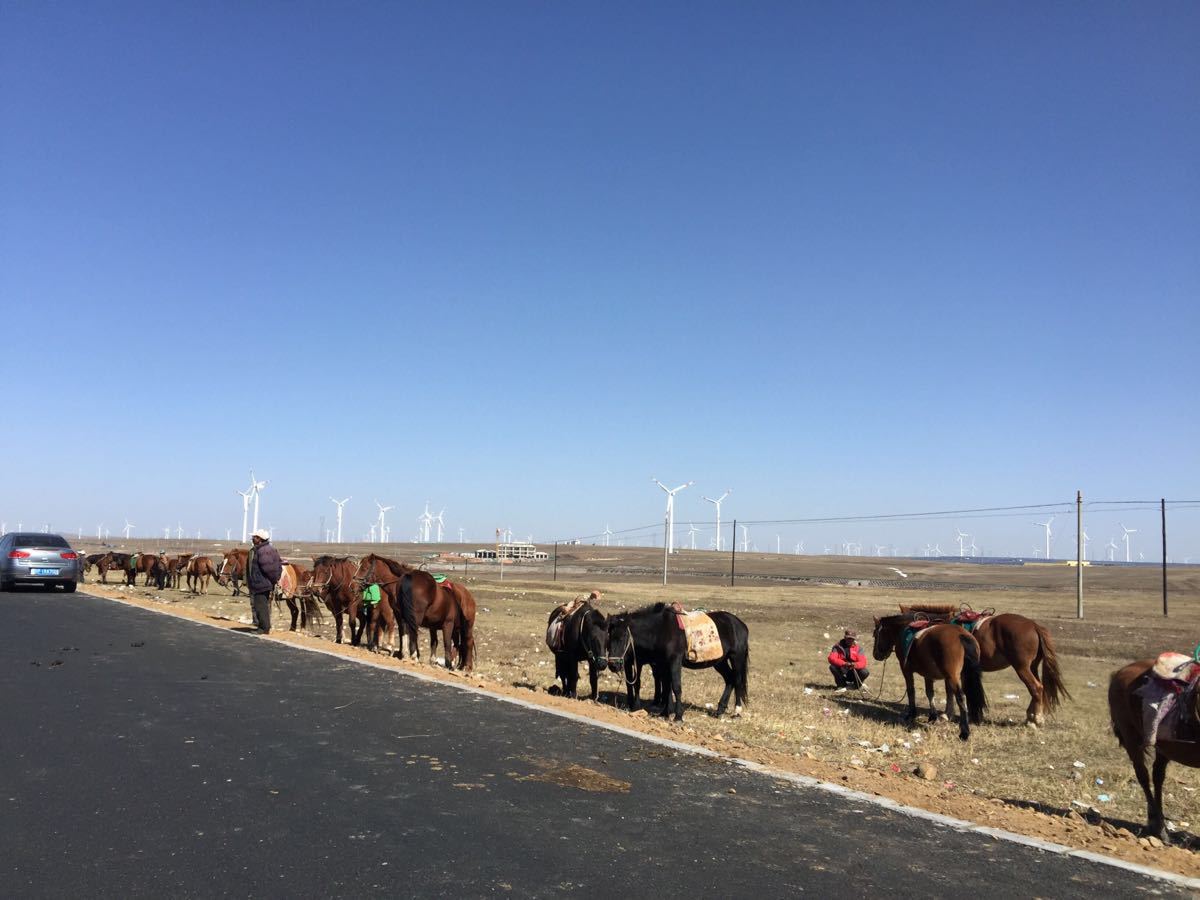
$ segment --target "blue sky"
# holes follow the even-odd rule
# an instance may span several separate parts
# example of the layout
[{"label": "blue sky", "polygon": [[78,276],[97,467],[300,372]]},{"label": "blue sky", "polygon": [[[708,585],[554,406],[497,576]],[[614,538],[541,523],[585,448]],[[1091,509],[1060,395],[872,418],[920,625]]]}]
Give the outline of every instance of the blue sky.
[{"label": "blue sky", "polygon": [[[725,515],[769,519],[1071,501],[1077,488],[1093,499],[1197,498],[1196,352],[1200,247],[1200,12],[1194,4],[995,5],[613,4],[42,4],[0,3],[0,293],[9,312],[0,369],[12,397],[0,443],[11,474],[0,490],[0,519],[51,522],[60,528],[130,519],[148,531],[178,521],[216,535],[237,524],[249,466],[270,481],[263,512],[282,534],[313,535],[330,494],[353,495],[347,526],[361,534],[376,498],[398,506],[397,537],[408,537],[426,498],[477,541],[500,525],[540,539],[658,521],[664,504],[650,477],[698,483],[679,498],[678,520],[710,518],[698,495],[734,487]],[[990,546],[1026,553],[1036,533],[1023,519],[987,532]],[[954,530],[898,528],[877,538],[909,547]],[[1181,518],[1179,540],[1200,554],[1200,515]]]}]

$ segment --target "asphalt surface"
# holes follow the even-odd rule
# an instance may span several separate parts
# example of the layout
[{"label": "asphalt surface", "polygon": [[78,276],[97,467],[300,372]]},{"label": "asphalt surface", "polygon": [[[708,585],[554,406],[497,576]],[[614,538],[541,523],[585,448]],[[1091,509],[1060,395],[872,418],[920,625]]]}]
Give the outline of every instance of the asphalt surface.
[{"label": "asphalt surface", "polygon": [[949,896],[981,898],[1175,895],[1184,891],[1133,873],[954,830],[583,724],[454,689],[79,594],[0,594],[7,639],[0,644],[0,882],[5,896],[341,896],[372,894],[541,897],[568,894],[621,897]]}]

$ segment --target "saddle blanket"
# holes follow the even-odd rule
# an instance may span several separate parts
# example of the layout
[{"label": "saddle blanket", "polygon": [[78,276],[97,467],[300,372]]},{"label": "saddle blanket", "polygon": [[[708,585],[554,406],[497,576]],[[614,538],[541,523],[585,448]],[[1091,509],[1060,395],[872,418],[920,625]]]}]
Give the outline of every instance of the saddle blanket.
[{"label": "saddle blanket", "polygon": [[909,654],[913,646],[930,626],[935,623],[928,620],[920,619],[922,620],[915,620],[906,627],[901,637],[901,657],[902,663],[906,663]]},{"label": "saddle blanket", "polygon": [[952,623],[958,625],[967,631],[972,633],[976,630],[986,621],[992,617],[990,614],[984,613],[979,614],[966,615],[960,614],[952,619]]},{"label": "saddle blanket", "polygon": [[677,622],[684,631],[687,639],[687,661],[692,663],[709,662],[720,659],[725,653],[716,624],[707,613],[697,611],[677,614]]},{"label": "saddle blanket", "polygon": [[1157,741],[1163,740],[1193,742],[1200,741],[1200,721],[1196,717],[1197,683],[1184,684],[1173,678],[1155,678],[1148,679],[1146,683],[1134,692],[1142,699],[1143,731],[1145,747],[1149,748]]}]

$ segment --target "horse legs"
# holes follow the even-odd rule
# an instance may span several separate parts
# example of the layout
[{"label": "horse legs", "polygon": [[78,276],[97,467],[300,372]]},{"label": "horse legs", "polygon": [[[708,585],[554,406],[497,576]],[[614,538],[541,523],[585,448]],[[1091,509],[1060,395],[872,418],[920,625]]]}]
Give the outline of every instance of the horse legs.
[{"label": "horse legs", "polygon": [[725,682],[725,687],[715,711],[716,718],[722,716],[726,710],[730,696],[734,689],[735,679],[734,675],[729,663],[726,659],[722,659],[713,666],[723,678]]},{"label": "horse legs", "polygon": [[947,716],[953,718],[952,704],[957,703],[959,724],[960,728],[959,735],[962,740],[968,740],[970,731],[967,706],[964,693],[960,679],[952,679],[948,677],[944,680],[947,699]]},{"label": "horse legs", "polygon": [[664,719],[671,706],[670,700],[673,693],[675,700],[675,722],[682,722],[683,718],[682,695],[682,657],[670,663],[669,671],[664,673],[664,681],[666,685],[667,701],[664,713]]},{"label": "horse legs", "polygon": [[577,698],[577,688],[579,676],[577,660],[568,660],[564,658],[564,697]]},{"label": "horse legs", "polygon": [[1156,752],[1152,770],[1153,784],[1154,807],[1149,825],[1152,831],[1165,843],[1169,843],[1169,835],[1167,831],[1162,801],[1163,797],[1163,786],[1168,760],[1161,752]]},{"label": "horse legs", "polygon": [[[444,647],[444,659],[445,667],[449,672],[453,667],[453,663],[451,657],[453,650],[453,621],[447,616],[442,625],[442,636]],[[434,657],[431,652],[431,659]]]},{"label": "horse legs", "polygon": [[294,598],[289,596],[285,598],[285,602],[291,614],[291,622],[290,631],[296,631],[300,610]]},{"label": "horse legs", "polygon": [[599,668],[594,661],[589,660],[589,670],[590,694],[590,700],[595,701],[598,697],[598,686]]},{"label": "horse legs", "polygon": [[1027,665],[1019,668],[1014,667],[1017,675],[1026,687],[1032,699],[1027,709],[1026,724],[1042,725],[1044,718],[1042,714],[1043,702],[1043,688],[1040,681],[1032,670],[1032,666]]},{"label": "horse legs", "polygon": [[905,721],[911,722],[916,719],[917,712],[915,700],[915,686],[913,674],[909,671],[905,671],[904,674],[908,704],[905,716]]},{"label": "horse legs", "polygon": [[924,677],[925,688],[925,692],[929,705],[929,716],[931,722],[937,722],[939,715],[934,702],[934,692],[933,679],[929,677]]},{"label": "horse legs", "polygon": [[641,666],[635,661],[625,663],[623,673],[626,681],[628,710],[632,712],[638,710],[640,703],[641,671]]}]

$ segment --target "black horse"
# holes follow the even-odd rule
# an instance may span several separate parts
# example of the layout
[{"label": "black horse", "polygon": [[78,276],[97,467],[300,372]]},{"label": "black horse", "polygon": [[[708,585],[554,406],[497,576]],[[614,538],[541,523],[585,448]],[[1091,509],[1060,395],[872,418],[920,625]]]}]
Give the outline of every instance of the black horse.
[{"label": "black horse", "polygon": [[613,672],[623,672],[627,685],[628,707],[637,710],[640,700],[641,668],[649,664],[655,681],[655,704],[663,703],[663,718],[669,717],[674,697],[675,721],[682,721],[682,669],[716,668],[725,681],[725,688],[715,712],[718,717],[726,711],[731,693],[736,692],[735,716],[748,704],[748,629],[744,622],[730,612],[708,612],[717,628],[724,652],[722,656],[712,661],[695,663],[687,661],[687,638],[677,621],[677,612],[670,605],[659,602],[635,611],[616,614],[608,618],[609,665]]},{"label": "black horse", "polygon": [[[579,662],[588,661],[591,699],[596,701],[598,694],[598,676],[606,665],[607,634],[606,617],[589,602],[585,602],[562,622],[561,650],[554,650],[556,677],[560,680],[564,697],[577,697],[577,685],[579,678]],[[560,613],[561,606],[550,613],[547,628]]]}]

